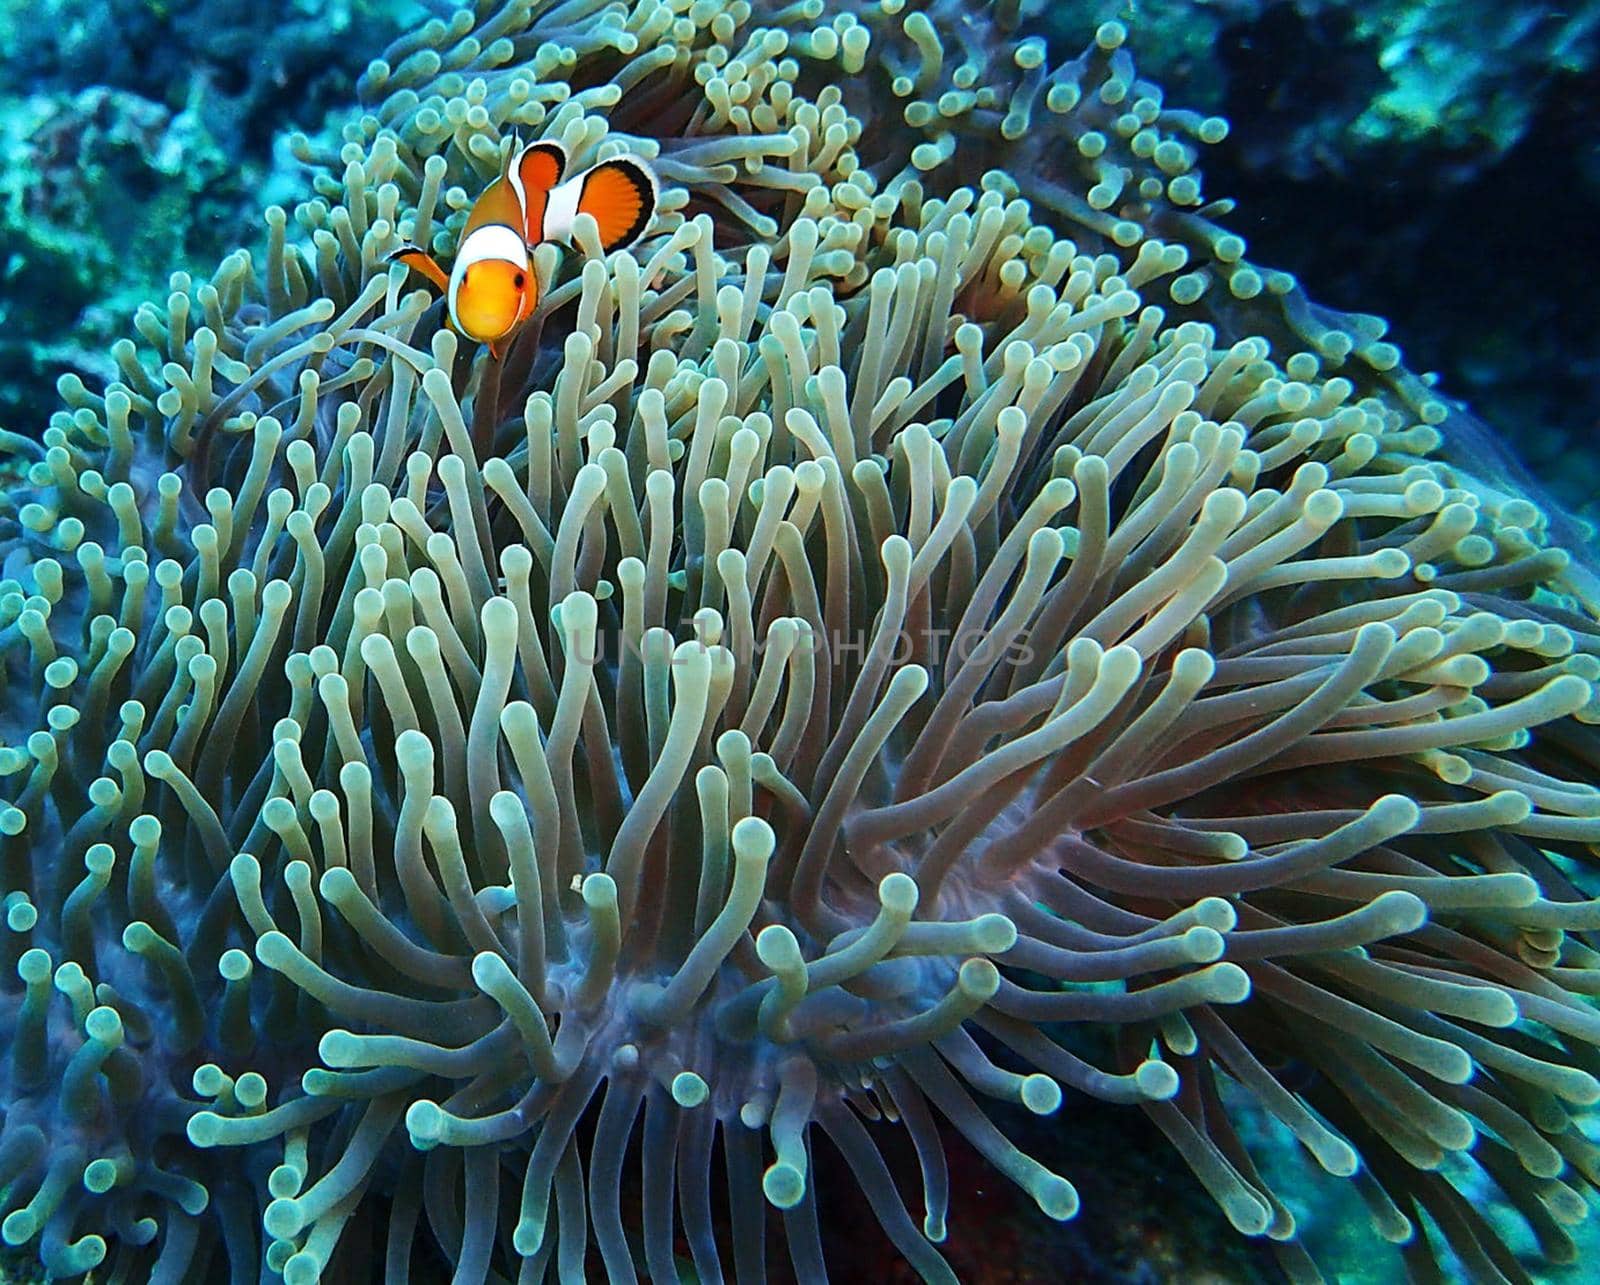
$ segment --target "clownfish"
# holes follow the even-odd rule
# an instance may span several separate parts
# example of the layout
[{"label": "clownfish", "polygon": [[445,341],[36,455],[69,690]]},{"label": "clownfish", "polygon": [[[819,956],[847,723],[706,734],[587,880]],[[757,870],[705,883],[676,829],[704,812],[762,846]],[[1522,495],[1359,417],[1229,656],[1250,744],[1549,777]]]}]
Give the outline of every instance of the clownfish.
[{"label": "clownfish", "polygon": [[487,186],[472,207],[449,274],[427,251],[414,245],[403,246],[388,257],[420,273],[445,295],[452,327],[467,337],[488,344],[494,357],[499,360],[508,341],[531,315],[538,301],[538,282],[531,263],[531,250],[546,241],[570,243],[577,214],[587,213],[596,220],[602,247],[607,253],[633,244],[643,235],[654,214],[658,195],[657,177],[643,161],[626,155],[605,161],[566,179],[567,154],[559,144],[541,141],[513,151],[502,174]]}]

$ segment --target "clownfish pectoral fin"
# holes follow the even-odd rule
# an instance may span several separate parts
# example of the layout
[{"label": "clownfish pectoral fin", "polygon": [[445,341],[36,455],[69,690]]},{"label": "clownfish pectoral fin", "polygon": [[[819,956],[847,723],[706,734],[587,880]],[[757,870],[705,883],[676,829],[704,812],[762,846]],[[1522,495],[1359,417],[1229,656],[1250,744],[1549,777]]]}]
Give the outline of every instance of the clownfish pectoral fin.
[{"label": "clownfish pectoral fin", "polygon": [[607,252],[630,246],[644,235],[656,211],[658,187],[654,172],[643,162],[635,157],[623,156],[602,162],[572,181],[580,183],[575,214],[588,213],[597,220],[602,248]]},{"label": "clownfish pectoral fin", "polygon": [[400,263],[423,276],[442,293],[448,293],[449,277],[431,254],[417,246],[408,244],[401,247],[388,256],[388,261],[392,263]]}]

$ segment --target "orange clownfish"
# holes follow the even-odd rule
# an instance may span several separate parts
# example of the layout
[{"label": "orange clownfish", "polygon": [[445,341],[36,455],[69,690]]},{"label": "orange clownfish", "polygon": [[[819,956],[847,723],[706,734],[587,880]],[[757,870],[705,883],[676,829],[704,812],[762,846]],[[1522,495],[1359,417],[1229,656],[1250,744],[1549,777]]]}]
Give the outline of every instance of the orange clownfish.
[{"label": "orange clownfish", "polygon": [[658,189],[654,173],[637,157],[615,157],[564,180],[567,156],[560,144],[542,141],[514,151],[503,173],[480,194],[468,217],[451,271],[447,274],[430,253],[414,245],[404,246],[389,256],[422,274],[446,296],[452,326],[466,337],[488,344],[498,360],[509,340],[532,313],[538,300],[538,282],[531,263],[531,250],[546,241],[570,242],[576,215],[586,212],[595,218],[605,252],[629,246],[641,238],[655,212]]}]

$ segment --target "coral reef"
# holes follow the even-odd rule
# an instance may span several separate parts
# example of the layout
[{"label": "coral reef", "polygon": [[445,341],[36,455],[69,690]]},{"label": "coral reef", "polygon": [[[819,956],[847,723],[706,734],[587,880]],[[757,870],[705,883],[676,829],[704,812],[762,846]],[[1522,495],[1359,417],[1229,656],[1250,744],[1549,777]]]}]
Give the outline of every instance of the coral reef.
[{"label": "coral reef", "polygon": [[0,230],[8,247],[0,287],[0,424],[43,422],[52,408],[45,396],[63,368],[102,384],[117,374],[104,355],[154,283],[176,269],[209,270],[229,249],[252,236],[282,170],[274,161],[274,137],[290,123],[314,128],[330,110],[346,109],[368,53],[423,16],[415,6],[359,3],[276,6],[231,3],[167,4],[123,0],[89,6],[64,0],[25,4],[0,0],[0,64],[9,73],[0,100]]},{"label": "coral reef", "polygon": [[350,81],[364,68],[370,50],[428,16],[423,3],[379,3],[372,0],[295,0],[273,7],[236,0],[113,0],[90,6],[68,0],[5,0],[0,5],[0,57],[17,78],[40,91],[72,91],[91,84],[121,90],[178,111],[202,96],[213,133],[247,152],[265,152],[284,101],[297,102],[308,122],[348,103]]},{"label": "coral reef", "polygon": [[[1137,1106],[1243,1235],[1264,1238],[1294,1277],[1317,1276],[1294,1218],[1235,1127],[1262,1112],[1368,1207],[1372,1243],[1393,1242],[1419,1277],[1452,1254],[1476,1279],[1527,1279],[1516,1253],[1454,1178],[1502,1193],[1550,1260],[1567,1260],[1600,1160],[1574,1116],[1600,1098],[1600,900],[1588,895],[1600,821],[1600,579],[1560,544],[1562,522],[1448,443],[1452,409],[1406,369],[1374,319],[1317,308],[1289,275],[1254,267],[1195,168],[1224,122],[1167,106],[1107,24],[1084,55],[1056,65],[1015,4],[864,5],[491,0],[403,37],[361,77],[363,109],[335,151],[300,137],[319,197],[267,215],[266,253],[237,252],[140,312],[103,391],[70,374],[43,440],[0,436],[18,480],[3,495],[0,1000],[0,1235],[66,1276],[99,1266],[162,1283],[276,1272],[287,1284],[454,1271],[454,1280],[827,1278],[817,1176],[852,1182],[897,1253],[925,1281],[956,1278],[937,1246],[959,1222],[946,1149],[971,1148],[1058,1221],[1079,1213],[1072,1168],[1016,1118]],[[605,258],[583,218],[572,255],[541,247],[542,306],[501,363],[463,346],[386,255],[405,239],[445,250],[515,135],[559,138],[580,167],[623,149],[650,158],[665,183],[659,219],[640,247]],[[920,1174],[913,1214],[885,1154],[900,1147]]]},{"label": "coral reef", "polygon": [[42,398],[64,368],[104,383],[117,373],[104,352],[128,327],[128,319],[153,282],[164,279],[174,266],[198,257],[213,262],[259,219],[256,165],[242,168],[219,147],[197,110],[176,111],[127,91],[95,87],[72,96],[37,94],[23,100],[0,100],[0,147],[6,162],[0,182],[0,228],[8,247],[0,306],[0,415],[6,423],[44,422],[52,406]]}]

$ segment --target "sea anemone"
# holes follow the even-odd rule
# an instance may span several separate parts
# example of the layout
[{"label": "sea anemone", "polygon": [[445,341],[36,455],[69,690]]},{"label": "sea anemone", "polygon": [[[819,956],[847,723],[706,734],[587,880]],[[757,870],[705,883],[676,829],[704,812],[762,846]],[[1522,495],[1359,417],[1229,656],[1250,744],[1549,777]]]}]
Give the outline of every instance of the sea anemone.
[{"label": "sea anemone", "polygon": [[[1448,1153],[1468,1155],[1559,1260],[1600,1164],[1573,1115],[1600,1098],[1599,903],[1582,890],[1600,824],[1596,606],[1537,506],[1433,458],[1446,409],[1367,320],[1315,311],[1288,277],[1255,270],[1201,199],[1194,152],[1223,127],[1164,107],[1105,27],[1088,54],[1054,68],[1014,11],[794,5],[515,3],[428,25],[368,71],[365,114],[336,158],[301,140],[324,198],[268,215],[265,259],[240,252],[141,315],[103,394],[70,379],[43,443],[6,436],[20,471],[4,498],[5,900],[0,1233],[68,1276],[106,1257],[157,1282],[273,1271],[291,1285],[372,1271],[355,1253],[330,1268],[349,1220],[377,1218],[388,1281],[406,1280],[422,1219],[459,1280],[583,1280],[592,1252],[610,1280],[677,1280],[680,1245],[699,1281],[763,1279],[771,1205],[797,1279],[824,1280],[812,1150],[826,1138],[898,1250],[927,1281],[948,1281],[945,1135],[954,1129],[1055,1219],[1075,1215],[1078,1194],[992,1124],[983,1099],[1051,1115],[1066,1096],[1141,1107],[1242,1233],[1270,1238],[1289,1271],[1315,1276],[1294,1224],[1234,1131],[1239,1102],[1277,1118],[1322,1169],[1350,1179],[1419,1272],[1445,1244],[1484,1280],[1521,1274],[1498,1232],[1439,1170]],[[518,132],[561,139],[580,166],[622,147],[651,157],[667,189],[643,247],[604,258],[582,218],[570,262],[542,247],[543,305],[503,362],[463,347],[385,257],[403,238],[449,248],[465,208]],[[908,1134],[922,1175],[915,1218],[879,1146],[890,1128]],[[1004,165],[960,185],[978,154]]]}]

